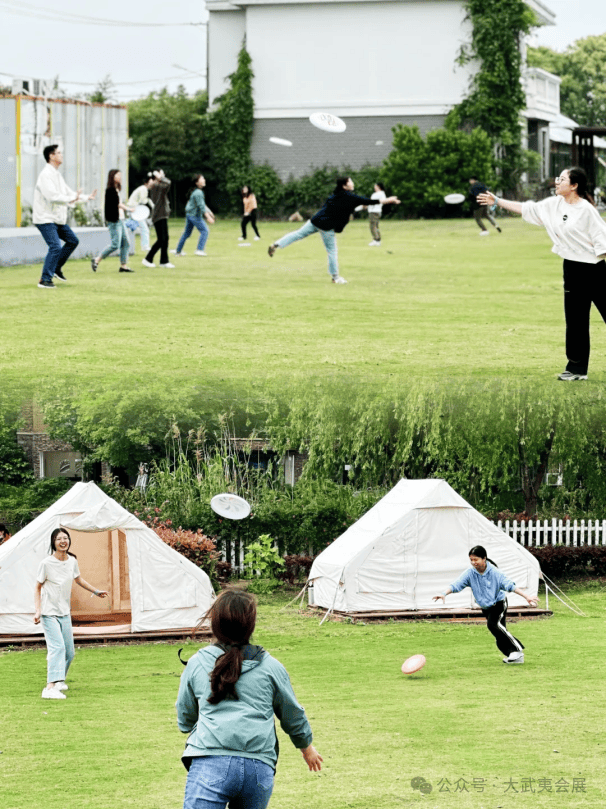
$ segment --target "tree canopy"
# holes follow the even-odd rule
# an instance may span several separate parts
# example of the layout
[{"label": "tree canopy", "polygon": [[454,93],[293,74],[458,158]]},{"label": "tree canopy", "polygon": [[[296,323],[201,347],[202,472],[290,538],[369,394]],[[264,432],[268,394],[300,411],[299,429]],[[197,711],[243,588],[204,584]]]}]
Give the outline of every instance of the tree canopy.
[{"label": "tree canopy", "polygon": [[606,33],[598,36],[591,36],[576,41],[563,52],[555,51],[545,47],[529,48],[527,61],[530,67],[539,67],[561,77],[560,102],[562,113],[573,119],[581,126],[606,126]]}]

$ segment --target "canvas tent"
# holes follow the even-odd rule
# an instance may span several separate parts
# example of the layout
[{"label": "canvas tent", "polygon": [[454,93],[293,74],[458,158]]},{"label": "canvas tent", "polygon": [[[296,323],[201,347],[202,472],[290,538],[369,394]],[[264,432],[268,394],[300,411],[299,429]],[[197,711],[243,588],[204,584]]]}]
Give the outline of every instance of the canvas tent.
[{"label": "canvas tent", "polygon": [[71,550],[77,555],[81,576],[100,589],[108,590],[110,594],[106,599],[92,598],[89,593],[75,584],[72,589],[72,615],[76,622],[105,625],[110,633],[113,624],[128,622],[122,629],[135,633],[148,631],[193,628],[213,601],[214,593],[207,574],[160,539],[152,530],[114,501],[92,482],[78,482],[53,505],[0,547],[0,634],[41,634],[41,627],[33,623],[35,582],[39,563],[48,553],[51,532],[58,527],[67,528],[72,539]]},{"label": "canvas tent", "polygon": [[[317,606],[344,612],[437,609],[443,602],[433,602],[431,597],[447,588],[469,565],[468,551],[475,545],[482,545],[503,572],[530,595],[537,595],[540,570],[538,562],[528,551],[480,514],[453,490],[446,481],[434,480],[402,480],[383,498],[315,559],[307,581],[313,582],[313,599]],[[447,597],[446,606],[450,609],[477,609],[470,587]],[[528,604],[521,596],[512,593],[507,597],[511,607]]]}]

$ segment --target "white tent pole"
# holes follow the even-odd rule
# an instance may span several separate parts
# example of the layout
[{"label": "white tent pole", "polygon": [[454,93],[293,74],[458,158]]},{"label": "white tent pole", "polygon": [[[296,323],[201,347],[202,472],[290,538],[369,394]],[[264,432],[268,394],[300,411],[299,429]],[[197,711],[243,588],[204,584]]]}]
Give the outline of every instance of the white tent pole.
[{"label": "white tent pole", "polygon": [[335,587],[335,593],[331,607],[329,609],[322,620],[319,625],[321,626],[324,622],[330,613],[333,609],[335,604],[338,591],[339,582],[338,581]]},{"label": "white tent pole", "polygon": [[307,580],[304,586],[300,592],[289,602],[280,609],[280,611],[284,610],[285,609],[298,599],[298,598],[303,596],[307,587],[309,583]]},{"label": "white tent pole", "polygon": [[546,610],[549,610],[549,587],[546,581],[547,580],[544,580],[545,588]]}]

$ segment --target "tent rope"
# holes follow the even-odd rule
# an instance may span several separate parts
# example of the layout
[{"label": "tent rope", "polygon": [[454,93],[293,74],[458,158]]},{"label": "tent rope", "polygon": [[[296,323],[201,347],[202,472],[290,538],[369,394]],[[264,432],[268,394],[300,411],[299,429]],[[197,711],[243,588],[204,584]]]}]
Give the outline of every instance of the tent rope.
[{"label": "tent rope", "polygon": [[[587,617],[587,615],[573,602],[571,598],[564,593],[558,585],[546,576],[543,571],[542,575],[545,581],[546,587],[549,587],[554,596],[569,609],[582,617]],[[556,588],[561,593],[564,598],[568,600],[571,603],[569,604],[557,595]],[[546,583],[549,582],[549,585]]]},{"label": "tent rope", "polygon": [[303,600],[304,594],[310,582],[306,581],[305,585],[299,593],[290,601],[279,610],[280,612],[284,610],[301,597],[301,603]]}]

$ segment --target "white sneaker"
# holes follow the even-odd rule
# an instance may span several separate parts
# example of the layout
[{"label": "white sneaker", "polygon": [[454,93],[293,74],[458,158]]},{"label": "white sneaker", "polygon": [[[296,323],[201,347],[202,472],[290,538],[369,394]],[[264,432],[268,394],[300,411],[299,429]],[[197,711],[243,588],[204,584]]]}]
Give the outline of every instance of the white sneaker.
[{"label": "white sneaker", "polygon": [[240,236],[238,237],[238,241],[245,241],[244,237]]},{"label": "white sneaker", "polygon": [[56,688],[49,688],[45,687],[42,692],[41,697],[44,699],[66,699],[66,695]]},{"label": "white sneaker", "polygon": [[374,240],[369,243],[369,246],[380,246],[380,242],[375,240]]},{"label": "white sneaker", "polygon": [[480,231],[480,236],[488,236],[490,235],[489,231],[485,230],[487,231]]},{"label": "white sneaker", "polygon": [[143,259],[142,261],[142,265],[147,267],[154,268],[155,268],[156,265],[154,263],[150,262],[146,259]]},{"label": "white sneaker", "polygon": [[67,691],[69,688],[65,681],[60,681],[55,684],[55,688],[61,691]]},{"label": "white sneaker", "polygon": [[196,256],[207,256],[206,252],[204,251],[196,250],[195,253]]},{"label": "white sneaker", "polygon": [[524,664],[524,652],[512,652],[508,658],[503,658],[503,662],[510,664]]},{"label": "white sneaker", "polygon": [[176,250],[171,250],[170,253],[177,256],[186,256],[187,254],[183,251],[182,251],[178,253],[177,252]]},{"label": "white sneaker", "polygon": [[175,265],[169,262],[168,263],[162,264],[160,264],[160,267],[167,268],[175,268]]},{"label": "white sneaker", "polygon": [[347,280],[340,276],[337,276],[332,278],[332,283],[339,284],[348,284]]},{"label": "white sneaker", "polygon": [[254,239],[254,241],[259,241],[260,239],[260,237],[259,236],[255,236]]}]

